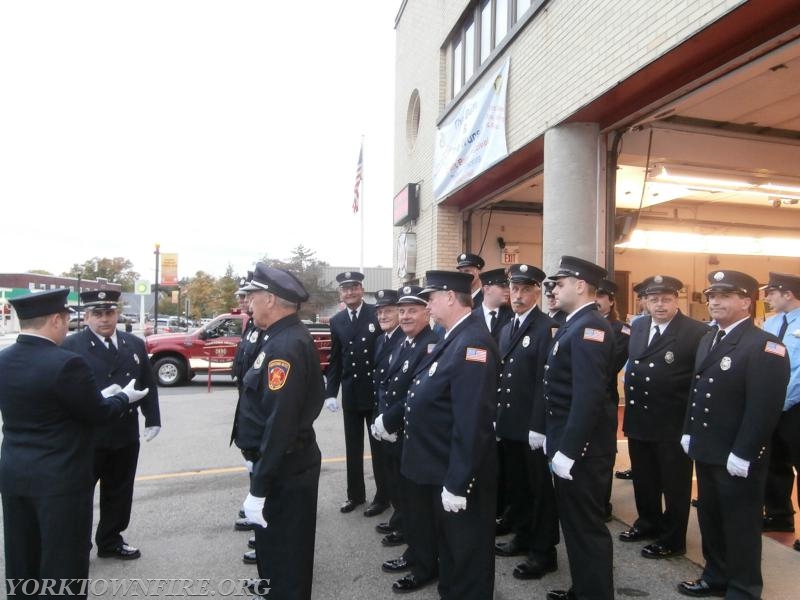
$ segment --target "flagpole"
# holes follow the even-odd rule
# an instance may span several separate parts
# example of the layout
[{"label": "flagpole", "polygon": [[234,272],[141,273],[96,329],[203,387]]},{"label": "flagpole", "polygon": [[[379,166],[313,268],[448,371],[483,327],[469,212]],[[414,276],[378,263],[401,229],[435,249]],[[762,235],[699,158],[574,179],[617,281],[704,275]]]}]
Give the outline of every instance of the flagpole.
[{"label": "flagpole", "polygon": [[362,134],[361,144],[362,160],[362,175],[361,186],[360,235],[360,272],[364,274],[364,221],[365,195],[365,181],[363,173],[365,172],[363,159],[364,135]]}]

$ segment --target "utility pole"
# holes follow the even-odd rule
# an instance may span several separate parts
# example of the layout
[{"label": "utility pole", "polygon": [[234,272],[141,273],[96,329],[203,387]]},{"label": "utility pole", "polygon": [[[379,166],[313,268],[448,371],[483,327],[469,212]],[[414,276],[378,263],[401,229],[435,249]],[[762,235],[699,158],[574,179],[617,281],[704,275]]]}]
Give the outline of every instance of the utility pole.
[{"label": "utility pole", "polygon": [[154,307],[154,316],[153,333],[158,334],[158,296],[159,274],[160,252],[160,244],[156,242],[155,249],[155,273],[154,294],[155,298]]}]

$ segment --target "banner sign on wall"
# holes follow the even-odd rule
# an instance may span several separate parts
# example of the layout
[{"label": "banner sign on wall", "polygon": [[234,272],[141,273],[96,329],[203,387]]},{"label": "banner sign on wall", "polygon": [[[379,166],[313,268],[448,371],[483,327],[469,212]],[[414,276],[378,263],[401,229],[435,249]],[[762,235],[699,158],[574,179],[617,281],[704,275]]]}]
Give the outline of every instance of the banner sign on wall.
[{"label": "banner sign on wall", "polygon": [[437,201],[481,173],[508,154],[505,132],[506,110],[506,97],[509,59],[481,88],[476,90],[473,96],[464,100],[458,110],[437,131],[433,170],[433,192]]}]

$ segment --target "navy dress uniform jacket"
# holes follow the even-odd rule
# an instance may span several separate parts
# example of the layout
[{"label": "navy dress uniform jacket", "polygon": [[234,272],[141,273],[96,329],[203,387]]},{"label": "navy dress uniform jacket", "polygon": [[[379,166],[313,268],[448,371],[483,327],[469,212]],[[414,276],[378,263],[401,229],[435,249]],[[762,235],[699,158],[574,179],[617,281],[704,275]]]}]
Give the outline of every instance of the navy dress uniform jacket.
[{"label": "navy dress uniform jacket", "polygon": [[95,435],[95,446],[101,448],[120,448],[139,442],[139,429],[138,408],[145,418],[145,427],[161,426],[157,383],[149,360],[143,340],[132,334],[116,331],[118,349],[114,355],[88,327],[81,332],[68,336],[63,343],[62,347],[83,356],[92,369],[98,388],[102,389],[115,383],[123,387],[132,379],[136,379],[136,389],[150,388],[148,393],[137,405],[131,405],[121,417],[97,429]]},{"label": "navy dress uniform jacket", "polygon": [[611,393],[611,381],[614,377],[615,340],[611,325],[596,309],[593,303],[580,309],[557,332],[549,352],[544,375],[545,433],[547,437],[547,454],[550,459],[559,451],[577,462],[583,456],[602,456],[616,453],[616,405]]},{"label": "navy dress uniform jacket", "polygon": [[326,397],[336,397],[341,385],[342,393],[342,410],[373,410],[374,404],[373,358],[376,338],[382,334],[376,317],[375,306],[363,303],[355,324],[350,321],[350,310],[342,310],[331,318],[330,325],[332,346],[328,366],[325,372],[327,378]]},{"label": "navy dress uniform jacket", "polygon": [[693,460],[725,467],[730,452],[751,463],[751,470],[763,456],[782,411],[789,378],[789,361],[785,346],[774,336],[756,327],[750,319],[739,324],[710,350],[716,332],[710,330],[699,343],[688,407],[682,432],[691,436],[689,455]]},{"label": "navy dress uniform jacket", "polygon": [[378,413],[383,415],[383,425],[387,432],[398,434],[398,443],[388,443],[384,446],[390,454],[400,456],[404,426],[405,399],[418,365],[433,349],[438,339],[430,327],[426,327],[418,334],[410,345],[404,348],[401,344],[393,353],[386,375],[379,385],[379,400]]},{"label": "navy dress uniform jacket", "polygon": [[556,322],[543,313],[538,307],[534,307],[516,333],[512,336],[513,320],[504,326],[500,335],[500,349],[501,363],[497,397],[496,433],[498,437],[527,443],[529,431],[544,432],[545,411],[543,393],[543,383],[544,365],[555,334],[559,326]]},{"label": "navy dress uniform jacket", "polygon": [[492,422],[496,393],[498,359],[496,345],[484,323],[468,315],[420,363],[406,398],[405,429],[401,467],[402,474],[416,484],[442,485],[455,496],[468,496],[478,473],[487,464],[495,465],[496,447]]},{"label": "navy dress uniform jacket", "polygon": [[[501,331],[507,322],[514,318],[514,312],[508,305],[502,305],[497,309],[497,320],[494,329],[490,330],[491,335],[497,344],[499,345]],[[474,308],[472,313],[475,318],[486,324],[482,303],[476,308]]]},{"label": "navy dress uniform jacket", "polygon": [[20,333],[15,344],[0,352],[0,410],[3,420],[3,438],[0,453],[0,492],[11,495],[41,497],[83,492],[91,489],[93,481],[93,437],[95,426],[117,417],[127,409],[128,403],[123,394],[103,399],[88,364],[82,357],[40,337]]},{"label": "navy dress uniform jacket", "polygon": [[631,326],[629,349],[629,361],[625,375],[625,407],[623,429],[627,437],[644,441],[659,442],[678,441],[681,436],[698,345],[701,339],[709,330],[706,325],[678,312],[658,340],[647,347],[653,320],[648,316],[637,319]]},{"label": "navy dress uniform jacket", "polygon": [[390,365],[390,361],[397,356],[397,351],[404,340],[405,336],[399,326],[391,333],[387,340],[387,335],[383,333],[377,337],[375,345],[374,370],[373,372],[375,392],[374,404],[376,411],[376,416],[380,413],[379,408],[382,381],[387,377],[387,373]]}]

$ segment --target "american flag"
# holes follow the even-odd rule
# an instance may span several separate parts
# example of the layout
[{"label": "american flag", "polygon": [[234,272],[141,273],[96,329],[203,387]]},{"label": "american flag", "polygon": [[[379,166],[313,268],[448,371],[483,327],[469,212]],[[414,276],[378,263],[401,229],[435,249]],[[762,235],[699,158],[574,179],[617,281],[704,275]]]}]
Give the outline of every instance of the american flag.
[{"label": "american flag", "polygon": [[782,357],[786,355],[786,348],[782,345],[775,342],[767,341],[764,351],[770,353],[777,355]]},{"label": "american flag", "polygon": [[486,363],[487,361],[487,352],[485,349],[472,347],[467,347],[465,359],[468,361]]},{"label": "american flag", "polygon": [[585,328],[583,338],[584,340],[588,340],[596,342],[604,342],[605,332],[600,329],[589,328]]},{"label": "american flag", "polygon": [[359,153],[354,189],[354,197],[352,207],[354,215],[358,212],[359,208],[360,191],[363,174],[363,143]]}]

